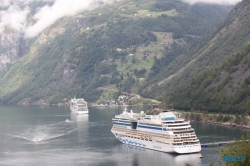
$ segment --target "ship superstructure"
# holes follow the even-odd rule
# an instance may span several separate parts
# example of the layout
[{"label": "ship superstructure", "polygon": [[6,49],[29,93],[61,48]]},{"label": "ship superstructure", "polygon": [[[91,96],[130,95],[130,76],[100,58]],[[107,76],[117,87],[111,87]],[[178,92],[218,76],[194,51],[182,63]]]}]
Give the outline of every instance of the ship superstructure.
[{"label": "ship superstructure", "polygon": [[200,152],[201,148],[200,142],[195,133],[194,129],[191,127],[190,122],[180,118],[180,113],[176,112],[163,112],[158,115],[147,115],[142,111],[139,113],[128,112],[125,110],[123,113],[115,116],[112,120],[114,124],[111,131],[119,141],[123,143],[141,147],[169,153],[191,153]]},{"label": "ship superstructure", "polygon": [[89,113],[87,103],[83,98],[79,98],[79,99],[74,98],[70,100],[70,108],[72,112],[76,112],[78,114],[85,114]]}]

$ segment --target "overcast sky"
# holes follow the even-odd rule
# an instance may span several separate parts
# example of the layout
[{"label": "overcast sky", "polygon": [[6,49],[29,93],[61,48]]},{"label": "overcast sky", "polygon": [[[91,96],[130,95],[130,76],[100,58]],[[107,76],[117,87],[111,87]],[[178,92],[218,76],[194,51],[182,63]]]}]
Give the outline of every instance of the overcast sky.
[{"label": "overcast sky", "polygon": [[[73,15],[77,14],[77,13],[82,11],[82,10],[90,8],[90,6],[97,0],[0,0],[0,7],[5,9],[0,11],[0,35],[6,26],[13,28],[16,30],[23,31],[26,38],[32,38],[38,35],[46,28],[53,24],[59,19],[66,16]],[[30,13],[31,10],[29,6],[33,1],[39,1],[48,2],[43,7],[37,8],[34,17],[35,21],[31,23],[27,24],[27,17]],[[241,0],[182,0],[182,1],[190,4],[194,4],[200,2],[206,3],[227,4],[235,4]],[[103,2],[108,3],[112,3],[113,0],[102,0]],[[53,2],[51,7],[47,4]]]}]

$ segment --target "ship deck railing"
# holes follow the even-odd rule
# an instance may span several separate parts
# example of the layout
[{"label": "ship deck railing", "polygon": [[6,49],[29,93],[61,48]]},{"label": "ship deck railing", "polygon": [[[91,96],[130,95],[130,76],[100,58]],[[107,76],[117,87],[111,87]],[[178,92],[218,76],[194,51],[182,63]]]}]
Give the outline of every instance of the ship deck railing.
[{"label": "ship deck railing", "polygon": [[177,132],[183,132],[187,131],[185,132],[194,131],[194,129],[190,128],[192,129],[184,129],[180,130],[182,129],[178,130],[171,130],[167,129],[168,131]]},{"label": "ship deck railing", "polygon": [[187,126],[191,124],[188,122],[182,122],[184,123],[180,123],[176,124],[178,123],[174,124],[170,124],[162,123],[162,126],[169,127],[178,127]]},{"label": "ship deck railing", "polygon": [[171,142],[175,143],[178,142],[176,143],[185,142],[196,142],[200,140],[198,139],[184,139],[180,140],[171,140]]},{"label": "ship deck railing", "polygon": [[181,138],[186,137],[195,136],[197,135],[193,132],[194,133],[186,134],[175,134],[175,137],[179,137],[177,138],[183,137]]},{"label": "ship deck railing", "polygon": [[125,133],[123,134],[119,134],[125,137],[133,138],[138,139],[152,141],[152,136],[149,136],[141,134],[135,134],[129,133]]},{"label": "ship deck railing", "polygon": [[198,139],[196,135],[192,136],[186,137],[175,137],[172,139],[176,140],[180,140],[191,139]]},{"label": "ship deck railing", "polygon": [[176,119],[174,120],[160,120],[165,123],[163,124],[175,124],[180,123],[180,124],[184,123],[188,123],[190,122],[183,119]]}]

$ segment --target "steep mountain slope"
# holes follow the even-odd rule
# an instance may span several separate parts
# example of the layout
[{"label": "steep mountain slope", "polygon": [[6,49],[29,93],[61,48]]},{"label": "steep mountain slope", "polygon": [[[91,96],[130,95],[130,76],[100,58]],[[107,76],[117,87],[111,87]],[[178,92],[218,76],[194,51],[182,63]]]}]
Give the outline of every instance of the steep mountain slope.
[{"label": "steep mountain slope", "polygon": [[[164,63],[169,55],[164,56],[161,61],[158,61],[153,65],[150,79],[148,79],[148,83],[142,88],[141,93],[146,97],[154,98],[159,99],[163,99],[166,97],[177,87],[185,84],[191,79],[201,72],[211,67],[219,65],[230,57],[231,57],[233,53],[242,49],[250,40],[250,30],[247,25],[250,25],[250,21],[249,17],[250,13],[250,1],[244,0],[239,3],[232,9],[227,17],[209,36],[205,37],[201,40],[193,45],[186,51],[174,61],[167,66]],[[158,74],[159,67],[161,69]]]},{"label": "steep mountain slope", "polygon": [[179,88],[173,92],[167,102],[173,104],[174,107],[182,109],[191,109],[212,111],[228,113],[249,114],[250,100],[250,40],[249,44],[245,46],[245,48],[240,51],[236,53],[228,60],[221,65],[221,66],[210,69],[204,72],[195,78],[188,84]]},{"label": "steep mountain slope", "polygon": [[0,35],[0,70],[5,67],[8,63],[12,62],[12,61],[21,57],[25,54],[25,50],[26,42],[24,38],[20,32],[8,30],[8,28],[6,28],[5,32],[1,34]]},{"label": "steep mountain slope", "polygon": [[[43,31],[41,35],[29,42],[29,47],[26,47],[27,54],[13,62],[0,72],[0,102],[10,104],[16,103],[23,104],[40,102],[53,103],[66,102],[71,97],[83,97],[88,101],[93,102],[97,101],[102,94],[107,95],[97,88],[109,85],[118,90],[129,92],[137,92],[138,87],[144,82],[139,78],[147,76],[153,63],[167,52],[169,53],[182,52],[186,49],[186,47],[198,39],[197,36],[201,36],[206,34],[220,22],[226,15],[230,7],[224,6],[200,4],[191,6],[180,1],[170,0],[168,2],[159,0],[155,1],[144,0],[142,1],[126,1],[118,2],[98,8],[92,11],[85,11],[73,17],[65,17],[49,28]],[[115,94],[108,94],[108,98],[113,98]],[[173,56],[170,60],[171,62],[177,57]]]}]

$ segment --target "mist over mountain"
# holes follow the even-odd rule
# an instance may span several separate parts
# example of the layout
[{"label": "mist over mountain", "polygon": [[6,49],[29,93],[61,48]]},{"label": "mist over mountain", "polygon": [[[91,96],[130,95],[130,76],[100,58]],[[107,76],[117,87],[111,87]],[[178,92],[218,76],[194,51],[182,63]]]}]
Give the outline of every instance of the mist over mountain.
[{"label": "mist over mountain", "polygon": [[[1,6],[1,21],[0,25],[1,33],[0,58],[1,62],[0,81],[0,101],[4,104],[14,104],[57,103],[66,102],[72,97],[83,97],[90,102],[99,102],[111,99],[116,99],[119,94],[124,92],[144,95],[151,98],[164,99],[164,95],[147,96],[142,88],[148,91],[157,82],[165,82],[158,77],[168,77],[169,72],[162,75],[164,68],[158,69],[156,65],[167,67],[182,59],[182,55],[198,43],[205,44],[200,39],[208,34],[226,17],[232,6],[202,3],[191,4],[173,0],[165,1],[161,0],[151,1],[146,0],[132,1],[73,1],[46,0],[36,1],[21,1],[5,1]],[[187,62],[194,57],[188,55],[182,63]],[[111,91],[102,89],[111,89]]]},{"label": "mist over mountain", "polygon": [[[92,0],[84,0],[86,1],[78,0],[38,0],[40,1],[34,0],[17,0],[19,1],[11,0],[5,0],[0,6],[1,12],[0,29],[0,33],[2,33],[5,27],[8,26],[16,30],[23,32],[26,38],[32,38],[38,35],[46,28],[47,28],[63,17],[76,15],[76,14],[85,10],[92,10],[97,7],[101,4],[110,4],[114,3],[114,0],[102,0],[98,1]],[[240,1],[238,0],[184,0],[182,1],[190,4],[203,3],[233,5]]]},{"label": "mist over mountain", "polygon": [[5,0],[3,4],[0,5],[1,8],[6,10],[1,10],[0,32],[2,32],[7,25],[14,29],[23,32],[26,38],[32,38],[38,35],[46,28],[47,28],[63,17],[76,15],[76,14],[85,10],[91,10],[96,7],[100,4],[108,3],[112,3],[112,0],[95,1],[91,0],[45,0],[18,0],[20,1],[12,0]]}]

